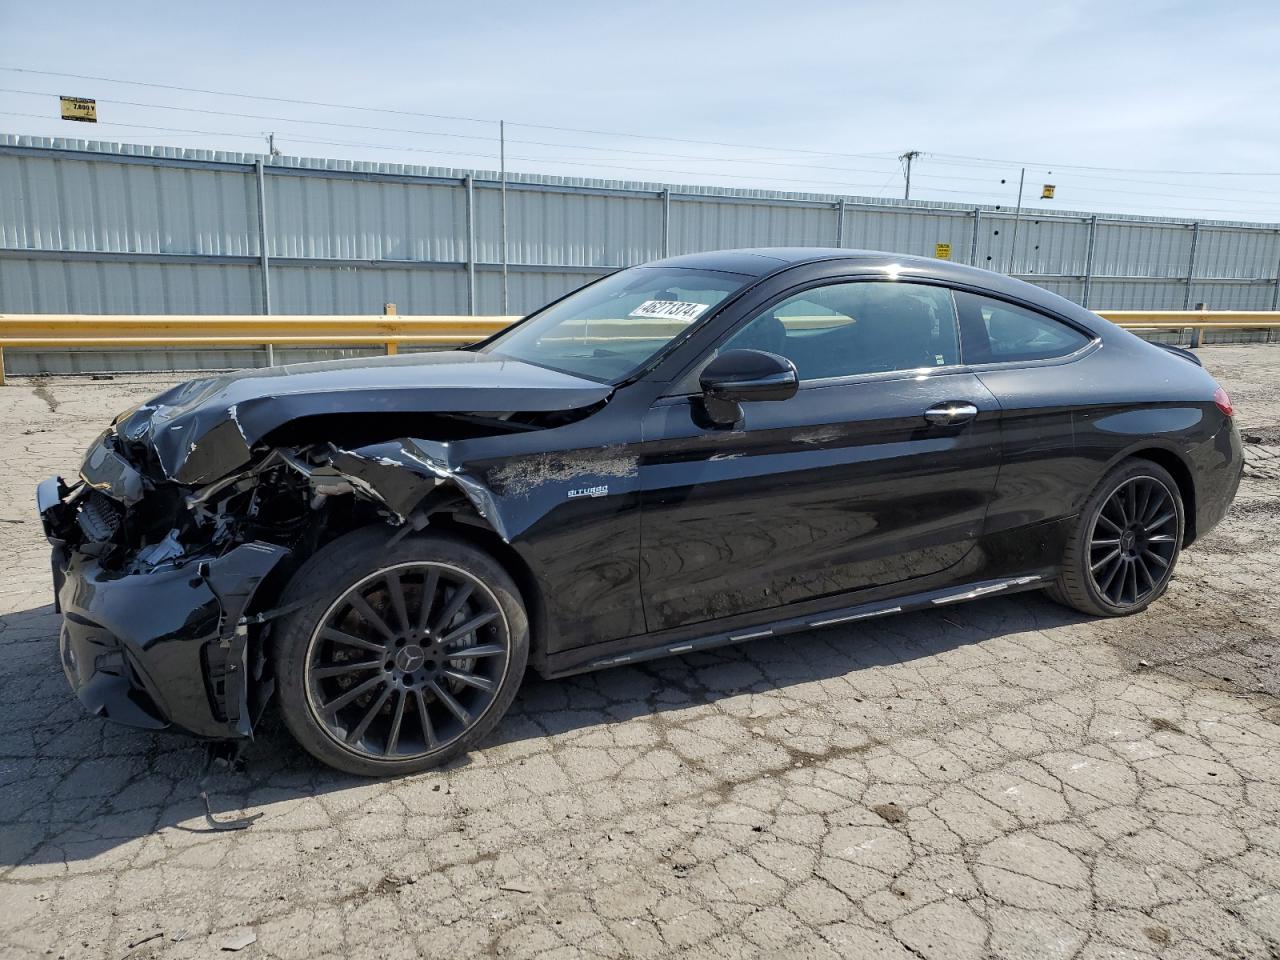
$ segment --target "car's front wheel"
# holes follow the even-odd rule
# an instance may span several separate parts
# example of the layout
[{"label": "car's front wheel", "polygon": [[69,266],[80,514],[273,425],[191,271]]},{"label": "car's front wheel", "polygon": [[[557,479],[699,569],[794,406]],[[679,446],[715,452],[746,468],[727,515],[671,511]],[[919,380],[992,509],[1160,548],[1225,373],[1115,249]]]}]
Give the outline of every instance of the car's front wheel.
[{"label": "car's front wheel", "polygon": [[305,604],[278,623],[272,640],[279,699],[286,725],[300,745],[319,760],[344,772],[370,776],[398,775],[430,769],[475,746],[496,725],[511,704],[528,660],[529,626],[518,588],[495,559],[462,540],[436,535],[409,537],[388,548],[386,530],[365,529],[341,537],[316,553],[296,573],[280,602]]},{"label": "car's front wheel", "polygon": [[1049,591],[1054,600],[1094,616],[1120,616],[1141,611],[1166,590],[1179,556],[1185,527],[1184,507],[1177,484],[1166,470],[1154,462],[1136,458],[1122,462],[1107,474],[1089,497],[1073,527],[1058,578]]}]

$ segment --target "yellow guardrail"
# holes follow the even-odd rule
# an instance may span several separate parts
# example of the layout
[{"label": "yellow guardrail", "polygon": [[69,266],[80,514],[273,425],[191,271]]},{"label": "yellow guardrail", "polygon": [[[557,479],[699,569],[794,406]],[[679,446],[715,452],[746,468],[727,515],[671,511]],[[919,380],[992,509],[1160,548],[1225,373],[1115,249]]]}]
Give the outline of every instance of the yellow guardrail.
[{"label": "yellow guardrail", "polygon": [[[388,314],[379,316],[298,315],[294,316],[232,315],[90,315],[0,314],[0,384],[3,384],[3,354],[5,349],[95,348],[104,349],[149,347],[166,348],[234,346],[383,346],[388,354],[396,353],[400,345],[460,346],[491,336],[518,318],[502,316],[418,316],[394,315],[394,305],[388,305]],[[1233,311],[1098,311],[1105,318],[1131,330],[1192,329],[1192,346],[1199,346],[1202,330],[1280,328],[1280,313]],[[793,318],[800,322],[827,323],[827,318]]]}]

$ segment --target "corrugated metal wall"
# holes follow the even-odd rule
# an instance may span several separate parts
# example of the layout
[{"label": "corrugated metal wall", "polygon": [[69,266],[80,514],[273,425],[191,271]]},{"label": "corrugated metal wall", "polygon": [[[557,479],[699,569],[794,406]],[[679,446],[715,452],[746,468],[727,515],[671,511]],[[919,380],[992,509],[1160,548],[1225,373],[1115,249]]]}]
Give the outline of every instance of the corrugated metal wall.
[{"label": "corrugated metal wall", "polygon": [[516,175],[507,186],[507,307],[503,303],[500,185],[496,173],[8,136],[0,136],[0,312],[155,313],[256,313],[265,310],[257,163],[262,163],[272,313],[377,313],[391,301],[405,314],[523,313],[604,272],[662,256],[718,248],[776,245],[846,246],[933,256],[937,243],[949,243],[953,260],[1013,273],[1096,309],[1177,309],[1203,302],[1220,309],[1273,309],[1280,293],[1280,226],[1025,210],[1016,228],[1008,208]]}]

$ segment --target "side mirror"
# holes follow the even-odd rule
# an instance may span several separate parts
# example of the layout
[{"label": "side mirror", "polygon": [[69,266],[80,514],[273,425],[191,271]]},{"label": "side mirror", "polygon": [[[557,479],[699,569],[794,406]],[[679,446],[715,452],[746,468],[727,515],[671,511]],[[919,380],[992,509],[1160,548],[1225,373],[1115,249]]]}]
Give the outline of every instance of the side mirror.
[{"label": "side mirror", "polygon": [[798,375],[795,365],[788,359],[768,352],[746,349],[734,349],[720,354],[703,369],[699,378],[706,412],[713,422],[720,425],[732,425],[742,418],[739,402],[777,401],[791,398],[798,391]]}]

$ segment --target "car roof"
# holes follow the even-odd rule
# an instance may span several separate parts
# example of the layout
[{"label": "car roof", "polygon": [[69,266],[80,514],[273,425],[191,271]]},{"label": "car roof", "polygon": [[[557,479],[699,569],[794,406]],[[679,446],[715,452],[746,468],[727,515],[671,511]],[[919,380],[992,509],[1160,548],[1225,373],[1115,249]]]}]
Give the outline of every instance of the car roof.
[{"label": "car roof", "polygon": [[900,267],[902,273],[966,286],[1023,301],[1072,318],[1097,332],[1105,322],[1076,303],[1046,289],[1004,274],[939,259],[880,251],[827,247],[763,247],[712,251],[682,255],[651,262],[645,266],[664,266],[733,272],[760,278],[802,265],[834,261],[848,262],[857,273],[861,267],[870,273]]}]

